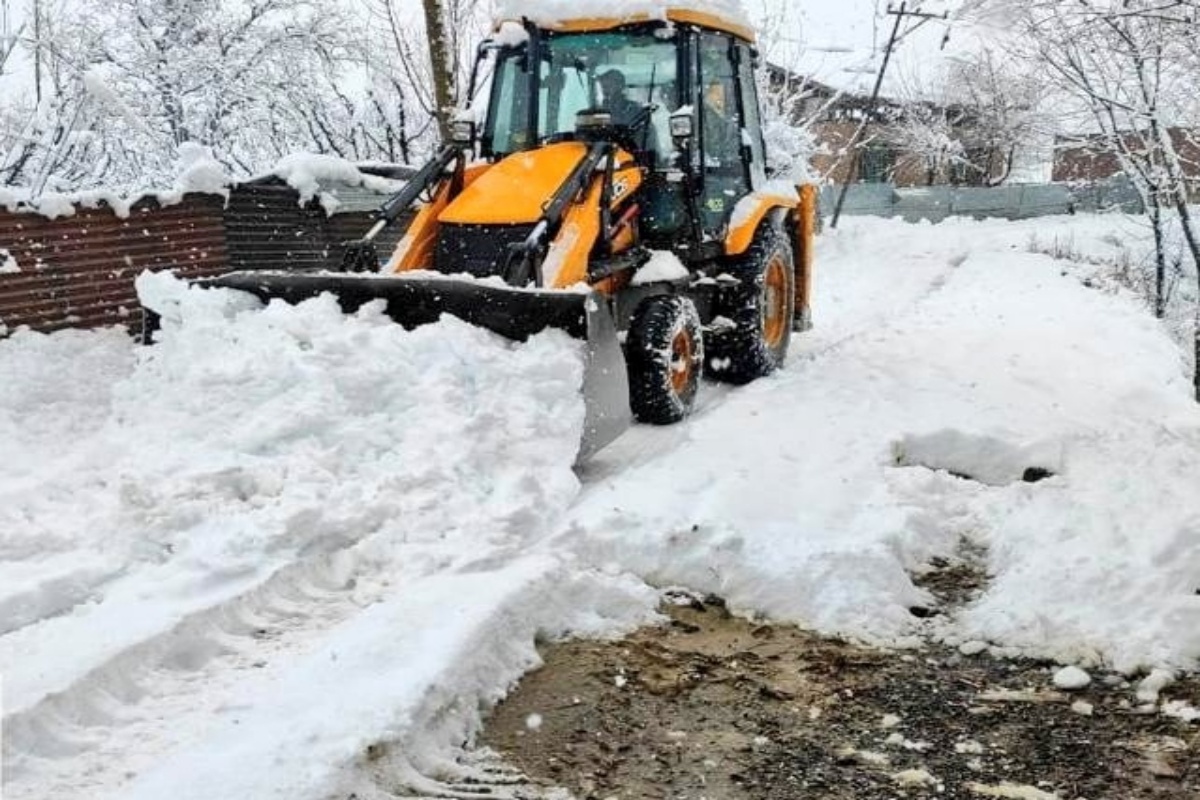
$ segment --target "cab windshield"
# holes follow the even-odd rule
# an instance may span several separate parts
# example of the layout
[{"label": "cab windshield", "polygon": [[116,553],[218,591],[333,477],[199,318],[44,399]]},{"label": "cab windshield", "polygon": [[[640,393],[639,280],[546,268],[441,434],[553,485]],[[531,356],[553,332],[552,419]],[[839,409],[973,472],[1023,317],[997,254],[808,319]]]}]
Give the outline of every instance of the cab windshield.
[{"label": "cab windshield", "polygon": [[635,132],[646,150],[654,152],[660,161],[670,153],[670,141],[666,140],[669,113],[677,107],[676,46],[671,34],[645,32],[549,33],[541,39],[535,73],[528,44],[499,51],[491,90],[490,107],[484,134],[485,149],[491,154],[501,156],[531,148],[552,135],[574,131],[576,113],[584,109],[601,108],[611,112],[615,124],[629,124],[646,104],[654,107],[647,124]]}]

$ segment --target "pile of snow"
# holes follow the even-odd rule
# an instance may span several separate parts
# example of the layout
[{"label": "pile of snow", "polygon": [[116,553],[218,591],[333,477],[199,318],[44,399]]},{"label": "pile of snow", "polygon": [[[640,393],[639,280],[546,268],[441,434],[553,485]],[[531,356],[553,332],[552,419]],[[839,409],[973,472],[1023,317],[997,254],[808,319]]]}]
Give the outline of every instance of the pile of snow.
[{"label": "pile of snow", "polygon": [[799,195],[796,184],[780,179],[774,179],[765,182],[749,194],[741,198],[735,206],[730,216],[729,226],[730,230],[737,230],[746,224],[757,213],[762,210],[765,200],[778,202],[773,204],[795,205],[799,200]]},{"label": "pile of snow", "polygon": [[[121,330],[47,335],[21,331],[1,343],[0,415],[0,655],[4,685],[6,797],[90,797],[110,791],[136,772],[153,788],[152,764],[174,764],[162,779],[199,797],[263,796],[247,787],[335,782],[368,742],[389,737],[428,743],[429,754],[473,731],[483,708],[534,662],[533,639],[572,630],[595,634],[624,631],[652,613],[654,593],[628,578],[599,578],[552,555],[526,556],[524,545],[551,531],[579,490],[572,468],[583,424],[581,345],[563,334],[549,331],[518,345],[453,319],[407,332],[372,306],[346,316],[329,295],[293,307],[278,303],[264,307],[239,292],[190,290],[165,274],[139,280],[141,299],[163,314],[163,329],[153,347],[136,348]],[[201,762],[214,748],[224,754],[258,752],[255,768],[230,773],[217,789]],[[301,741],[290,763],[278,758],[280,739],[254,737],[262,729]],[[197,779],[178,782],[196,764]]]},{"label": "pile of snow", "polygon": [[328,214],[333,214],[340,203],[334,194],[322,190],[332,183],[341,184],[352,187],[361,187],[383,194],[395,192],[400,184],[393,180],[362,173],[355,164],[339,157],[322,154],[298,153],[283,157],[268,174],[280,178],[299,193],[299,204],[304,205],[316,197]]},{"label": "pile of snow", "polygon": [[51,220],[74,216],[78,208],[98,208],[106,206],[112,209],[122,219],[128,217],[131,205],[144,195],[139,194],[136,198],[130,198],[118,192],[92,190],[74,193],[43,192],[35,197],[28,190],[19,188],[0,188],[0,207],[10,213],[25,213],[36,214]]},{"label": "pile of snow", "polygon": [[178,147],[177,176],[174,189],[181,195],[188,193],[201,193],[219,195],[228,200],[230,193],[230,188],[234,182],[225,169],[213,156],[211,149],[192,142],[185,142]]},{"label": "pile of snow", "polygon": [[651,258],[637,270],[632,280],[633,285],[639,285],[662,281],[672,281],[687,278],[690,274],[687,268],[675,254],[669,251],[656,250],[651,252]]},{"label": "pile of snow", "polygon": [[496,45],[515,48],[526,43],[529,39],[528,31],[522,24],[512,19],[507,19],[500,24],[491,38]]},{"label": "pile of snow", "polygon": [[1056,671],[1053,676],[1052,681],[1057,688],[1072,691],[1086,688],[1091,682],[1091,677],[1086,671],[1074,666],[1066,666]]}]

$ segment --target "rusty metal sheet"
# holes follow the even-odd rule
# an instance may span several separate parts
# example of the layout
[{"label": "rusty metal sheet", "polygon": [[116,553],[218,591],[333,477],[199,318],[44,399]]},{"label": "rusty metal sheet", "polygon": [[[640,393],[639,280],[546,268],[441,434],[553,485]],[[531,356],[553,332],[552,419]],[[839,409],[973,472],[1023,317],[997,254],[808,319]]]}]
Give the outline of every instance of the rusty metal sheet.
[{"label": "rusty metal sheet", "polygon": [[[143,270],[175,269],[182,277],[207,277],[233,269],[337,269],[345,242],[362,237],[374,221],[364,191],[351,213],[328,214],[317,202],[300,205],[296,191],[277,181],[259,181],[234,187],[228,200],[213,195],[188,195],[181,203],[162,207],[153,198],[140,201],[122,218],[107,208],[77,208],[74,216],[51,220],[32,213],[11,213],[0,210],[0,246],[16,259],[21,272],[0,275],[0,321],[10,330],[22,325],[46,332],[68,327],[93,327],[116,324],[138,327],[142,318],[132,283]],[[409,218],[402,218],[378,239],[378,250],[385,259],[395,246]]]},{"label": "rusty metal sheet", "polygon": [[155,200],[144,200],[135,205],[127,217],[119,217],[107,208],[79,208],[74,216],[52,220],[33,214],[0,212],[0,249],[8,250],[22,271],[0,275],[0,319],[10,330],[23,325],[45,332],[71,327],[95,327],[115,324],[140,325],[140,310],[132,282],[143,270],[174,269],[187,278],[215,275],[228,270],[228,252],[223,223],[224,199],[208,195],[189,195],[179,204],[160,208]]},{"label": "rusty metal sheet", "polygon": [[[341,262],[344,243],[362,237],[374,222],[371,212],[359,210],[347,213],[344,209],[331,215],[315,201],[301,207],[296,190],[280,183],[262,181],[235,187],[225,212],[225,220],[231,268],[252,270],[305,269],[337,269]],[[407,221],[404,217],[378,238],[379,253],[390,253],[398,241]],[[386,196],[378,195],[376,205],[381,204]]]}]

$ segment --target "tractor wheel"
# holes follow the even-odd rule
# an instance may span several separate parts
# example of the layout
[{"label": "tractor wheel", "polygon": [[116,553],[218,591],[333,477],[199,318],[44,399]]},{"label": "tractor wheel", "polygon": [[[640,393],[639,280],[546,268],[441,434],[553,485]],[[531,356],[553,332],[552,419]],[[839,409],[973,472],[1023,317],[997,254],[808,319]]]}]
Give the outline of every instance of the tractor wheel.
[{"label": "tractor wheel", "polygon": [[634,416],[640,422],[663,425],[677,422],[689,414],[693,405],[703,364],[703,339],[698,312],[690,299],[677,295],[656,295],[643,300],[633,314],[626,341],[626,358],[628,366],[631,408]]},{"label": "tractor wheel", "polygon": [[794,256],[791,239],[779,222],[765,221],[759,229],[749,250],[730,264],[726,270],[740,282],[722,291],[717,304],[717,316],[725,319],[717,323],[706,338],[707,371],[711,377],[734,384],[744,384],[770,373],[784,363],[790,341],[795,298]]}]

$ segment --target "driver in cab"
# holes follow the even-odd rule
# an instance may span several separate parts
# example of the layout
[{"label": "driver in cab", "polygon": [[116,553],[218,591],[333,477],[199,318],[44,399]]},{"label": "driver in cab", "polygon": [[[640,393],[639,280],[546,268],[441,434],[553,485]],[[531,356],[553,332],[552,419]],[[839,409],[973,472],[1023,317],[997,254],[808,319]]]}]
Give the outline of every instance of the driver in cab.
[{"label": "driver in cab", "polygon": [[632,125],[643,106],[626,96],[626,76],[618,69],[609,69],[598,76],[598,82],[602,92],[603,100],[600,107],[611,115],[613,125]]}]

